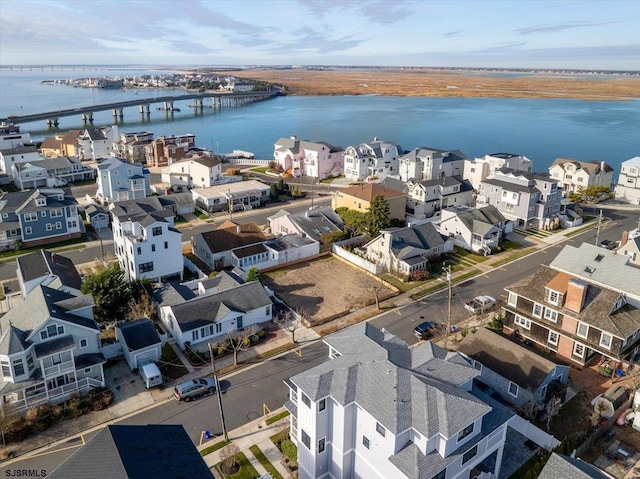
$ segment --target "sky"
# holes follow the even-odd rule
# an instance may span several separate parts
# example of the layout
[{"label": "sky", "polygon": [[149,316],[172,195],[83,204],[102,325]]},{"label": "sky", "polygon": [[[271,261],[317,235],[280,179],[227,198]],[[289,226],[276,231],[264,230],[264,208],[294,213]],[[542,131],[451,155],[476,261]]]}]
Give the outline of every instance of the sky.
[{"label": "sky", "polygon": [[640,70],[640,0],[601,1],[543,0],[461,0],[233,0],[1,0],[0,5],[0,66],[13,65],[306,65],[534,68]]}]

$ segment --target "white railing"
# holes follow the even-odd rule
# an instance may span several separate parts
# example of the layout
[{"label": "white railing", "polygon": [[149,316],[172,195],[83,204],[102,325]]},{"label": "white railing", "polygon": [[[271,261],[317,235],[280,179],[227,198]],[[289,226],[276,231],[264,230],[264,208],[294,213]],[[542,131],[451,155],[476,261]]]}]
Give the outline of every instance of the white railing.
[{"label": "white railing", "polygon": [[66,361],[49,367],[45,367],[43,371],[43,376],[45,377],[49,376],[68,370],[73,370],[75,369],[73,361],[69,360],[71,361]]},{"label": "white railing", "polygon": [[[77,381],[34,395],[21,399],[10,404],[16,410],[37,406],[51,402],[59,402],[62,397],[75,392],[84,393],[90,388],[95,388],[104,386],[101,382],[92,378],[84,378]],[[42,385],[44,388],[44,381]]]}]

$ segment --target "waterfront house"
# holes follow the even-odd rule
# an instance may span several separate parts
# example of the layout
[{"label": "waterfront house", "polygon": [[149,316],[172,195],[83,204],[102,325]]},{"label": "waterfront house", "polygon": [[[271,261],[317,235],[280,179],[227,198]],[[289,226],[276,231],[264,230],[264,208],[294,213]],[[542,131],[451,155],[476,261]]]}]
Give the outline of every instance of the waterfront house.
[{"label": "waterfront house", "polygon": [[409,275],[414,272],[426,269],[431,260],[453,250],[453,243],[451,239],[438,233],[432,222],[418,225],[402,228],[391,228],[381,231],[379,235],[364,246],[367,258],[372,262],[383,266],[383,270],[397,275]]},{"label": "waterfront house", "polygon": [[255,180],[223,183],[204,188],[193,189],[191,192],[196,206],[204,210],[212,213],[231,209],[232,212],[250,210],[262,206],[270,200],[270,186]]},{"label": "waterfront house", "polygon": [[217,157],[213,157],[208,156],[196,156],[172,162],[170,165],[162,170],[162,182],[174,190],[179,192],[190,190],[194,188],[206,188],[221,183],[222,167],[221,160]]},{"label": "waterfront house", "polygon": [[454,244],[467,250],[486,255],[491,253],[492,249],[498,246],[501,241],[513,230],[513,224],[500,213],[497,208],[491,205],[480,208],[465,206],[458,206],[443,210],[438,225],[438,230],[441,234],[452,238]]},{"label": "waterfront house", "polygon": [[146,159],[146,147],[152,143],[153,139],[153,132],[141,131],[139,132],[121,132],[117,141],[114,141],[111,148],[112,150],[112,155],[126,160],[132,163],[143,163]]},{"label": "waterfront house", "polygon": [[362,212],[368,212],[373,199],[378,196],[382,196],[389,207],[389,219],[397,219],[401,221],[405,221],[406,194],[401,192],[376,183],[367,183],[369,184],[358,185],[340,189],[333,193],[331,207],[335,210],[342,207]]},{"label": "waterfront house", "polygon": [[543,229],[549,226],[554,218],[559,217],[561,200],[561,192],[558,186],[558,181],[547,174],[530,173],[504,168],[497,170],[492,178],[487,178],[480,183],[479,193],[476,199],[478,206],[493,205],[508,219],[512,221],[515,227],[525,230],[531,228]]},{"label": "waterfront house", "polygon": [[615,200],[636,205],[640,205],[640,156],[638,156],[625,161],[621,165],[621,170],[615,189]]},{"label": "waterfront house", "polygon": [[20,410],[45,404],[55,404],[68,399],[73,395],[84,395],[94,387],[100,387],[105,385],[103,366],[105,359],[99,349],[100,341],[100,330],[93,317],[93,298],[89,295],[77,296],[39,284],[27,296],[0,319],[0,362],[2,377],[0,384],[0,398],[5,408]]},{"label": "waterfront house", "polygon": [[522,155],[509,153],[493,153],[480,158],[476,158],[473,160],[465,160],[464,167],[463,178],[469,181],[477,191],[481,182],[487,178],[493,177],[497,170],[504,168],[508,168],[519,171],[532,172],[532,161],[528,158]]},{"label": "waterfront house", "polygon": [[133,164],[125,162],[118,158],[111,157],[102,162],[98,166],[98,171],[96,179],[97,187],[96,199],[100,202],[105,203],[143,198],[150,195],[150,172],[140,164]]},{"label": "waterfront house", "polygon": [[187,158],[188,152],[195,147],[195,135],[191,134],[163,136],[158,137],[145,146],[145,156],[146,164],[151,167],[157,167],[170,165],[175,162]]},{"label": "waterfront house", "polygon": [[52,137],[46,137],[40,145],[40,150],[42,154],[48,158],[53,158],[62,156],[73,157],[77,155],[76,151],[78,140],[82,133],[82,130],[70,130],[64,133],[57,134]]},{"label": "waterfront house", "polygon": [[637,354],[640,348],[640,292],[637,287],[640,282],[640,269],[631,264],[629,257],[594,245],[584,243],[579,247],[565,246],[549,266],[541,266],[531,275],[505,288],[508,297],[502,309],[505,320],[504,331],[532,342],[577,366],[582,367],[596,355],[618,361],[631,358]]},{"label": "waterfront house", "polygon": [[30,132],[20,132],[20,126],[15,124],[2,121],[0,124],[0,150],[5,150],[15,148],[22,145],[26,145],[31,143]]},{"label": "waterfront house", "polygon": [[362,181],[375,178],[380,180],[389,175],[398,175],[399,157],[405,153],[402,148],[398,143],[383,141],[375,137],[371,143],[362,143],[356,147],[350,145],[344,152],[344,174],[345,178],[355,181]]},{"label": "waterfront house", "polygon": [[519,419],[509,410],[473,387],[473,380],[481,374],[459,354],[451,353],[428,341],[411,348],[397,337],[364,322],[324,338],[329,348],[329,360],[285,380],[290,393],[285,408],[290,411],[290,435],[297,447],[300,479],[324,477],[360,477],[370,479],[418,479],[427,478],[500,477],[506,442],[515,448],[524,447],[522,436],[512,433],[511,422]]},{"label": "waterfront house", "polygon": [[35,145],[21,145],[14,147],[0,150],[0,172],[8,175],[12,175],[12,166],[16,164],[22,164],[34,161],[39,161],[44,159]]},{"label": "waterfront house", "polygon": [[421,181],[411,180],[407,182],[407,189],[406,212],[408,221],[425,219],[431,217],[440,210],[461,205],[472,205],[474,202],[473,195],[474,191],[472,186],[468,181],[464,180],[459,176],[447,176],[445,177]]},{"label": "waterfront house", "polygon": [[212,270],[219,270],[233,265],[232,256],[232,250],[245,246],[254,245],[263,242],[268,238],[256,223],[239,224],[229,220],[227,220],[211,231],[194,234],[191,239],[191,243],[192,253],[206,264]]},{"label": "waterfront house", "polygon": [[159,197],[150,197],[141,199],[116,202],[111,207],[113,237],[115,253],[121,268],[124,272],[127,280],[146,278],[157,280],[174,277],[182,278],[184,265],[182,253],[182,233],[174,227],[175,214],[170,206],[163,205]]},{"label": "waterfront house", "polygon": [[558,185],[562,188],[564,196],[577,191],[581,188],[587,188],[593,186],[599,186],[611,188],[613,184],[613,168],[604,161],[595,161],[585,162],[579,161],[569,158],[556,158],[549,168],[550,176],[558,181]]},{"label": "waterfront house", "polygon": [[77,156],[82,160],[91,160],[95,161],[111,157],[113,151],[112,146],[119,136],[118,125],[104,127],[85,129],[83,133],[79,136],[77,146]]},{"label": "waterfront house", "polygon": [[332,145],[325,142],[314,142],[306,140],[299,140],[294,136],[287,138],[279,138],[274,145],[274,159],[282,168],[285,172],[289,172],[293,177],[304,176],[310,176],[321,180],[330,177],[338,176],[342,171],[344,163],[344,151],[341,147]]},{"label": "waterfront house", "polygon": [[444,177],[459,176],[463,175],[464,164],[467,159],[466,155],[459,150],[454,150],[450,151],[427,147],[417,147],[399,157],[399,168],[396,174],[403,181],[420,181],[431,180]]},{"label": "waterfront house", "polygon": [[329,234],[343,231],[344,224],[339,215],[332,209],[328,206],[316,206],[302,212],[291,213],[283,209],[268,218],[271,232],[277,235],[284,235],[295,234],[307,237],[319,242],[322,241],[323,236]]},{"label": "waterfront house", "polygon": [[20,256],[16,259],[17,265],[16,271],[21,292],[23,299],[40,284],[50,288],[66,292],[74,296],[82,296],[81,289],[82,280],[72,260],[60,254],[41,249],[41,250]]},{"label": "waterfront house", "polygon": [[78,181],[83,181],[92,180],[95,176],[96,169],[84,166],[76,157],[59,156],[25,163],[15,163],[11,166],[14,185],[20,190],[31,189],[42,187],[57,187]]},{"label": "waterfront house", "polygon": [[83,230],[82,220],[78,213],[77,202],[72,196],[65,196],[63,189],[42,189],[5,193],[0,196],[0,247],[7,249],[14,249],[16,241],[20,241],[24,247],[38,246],[68,239],[80,237]]},{"label": "waterfront house", "polygon": [[569,379],[569,366],[558,364],[497,333],[482,327],[467,334],[456,347],[456,351],[468,358],[471,365],[480,371],[480,375],[474,380],[499,395],[501,399],[517,408],[523,408],[528,402],[539,410],[543,409],[552,396],[557,396],[564,400],[563,390]]}]

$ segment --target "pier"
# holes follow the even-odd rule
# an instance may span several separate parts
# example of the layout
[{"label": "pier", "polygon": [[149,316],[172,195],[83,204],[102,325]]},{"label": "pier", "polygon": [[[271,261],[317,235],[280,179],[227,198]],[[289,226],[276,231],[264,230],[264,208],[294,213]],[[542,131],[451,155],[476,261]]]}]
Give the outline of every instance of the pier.
[{"label": "pier", "polygon": [[44,120],[48,126],[59,126],[59,118],[79,115],[85,124],[93,122],[93,116],[95,112],[111,110],[114,118],[122,120],[124,116],[124,108],[139,106],[140,114],[149,116],[151,110],[150,105],[156,103],[163,104],[159,109],[167,112],[180,110],[174,106],[174,102],[184,100],[193,100],[188,106],[196,110],[203,109],[205,105],[205,100],[211,100],[211,108],[216,109],[239,106],[272,98],[279,95],[280,91],[263,91],[255,92],[226,93],[191,93],[180,95],[164,96],[149,98],[141,98],[125,101],[41,113],[22,115],[11,115],[6,118],[0,118],[0,122],[15,123],[27,123]]}]

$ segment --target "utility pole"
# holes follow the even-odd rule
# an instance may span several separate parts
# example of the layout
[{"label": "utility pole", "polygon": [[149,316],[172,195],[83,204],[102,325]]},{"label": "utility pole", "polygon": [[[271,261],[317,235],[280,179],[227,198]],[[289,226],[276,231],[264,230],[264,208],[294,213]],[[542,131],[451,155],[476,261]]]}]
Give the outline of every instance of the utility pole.
[{"label": "utility pole", "polygon": [[233,204],[233,200],[231,194],[230,189],[228,189],[228,207],[230,216],[230,220],[234,219],[233,218],[232,216]]},{"label": "utility pole", "polygon": [[597,231],[596,235],[595,244],[597,247],[599,244],[599,239],[601,227],[602,219],[602,210],[600,210],[600,215],[599,215]]},{"label": "utility pole", "polygon": [[312,177],[311,182],[311,206],[313,209],[314,203],[313,191],[314,181],[315,177]]},{"label": "utility pole", "polygon": [[445,350],[447,347],[448,340],[451,330],[451,301],[452,297],[451,286],[451,266],[449,265],[444,267],[446,274],[447,281],[448,285],[448,304],[447,325],[447,329],[445,339]]},{"label": "utility pole", "polygon": [[219,409],[224,440],[227,442],[229,441],[225,418],[224,415],[222,398],[221,393],[220,386],[217,373],[213,351],[211,343],[208,343],[209,350],[211,358],[211,362],[213,370],[215,385],[216,383],[216,393],[218,400]]},{"label": "utility pole", "polygon": [[102,232],[102,221],[100,220],[98,220],[99,225],[98,232],[100,240],[102,258],[103,263],[105,260],[105,256],[103,243]]}]

